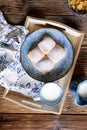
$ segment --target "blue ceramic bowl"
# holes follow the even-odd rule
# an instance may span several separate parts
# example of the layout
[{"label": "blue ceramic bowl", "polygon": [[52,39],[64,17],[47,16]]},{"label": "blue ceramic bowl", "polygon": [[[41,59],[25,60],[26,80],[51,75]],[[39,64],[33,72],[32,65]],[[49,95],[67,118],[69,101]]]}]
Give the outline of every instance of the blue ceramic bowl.
[{"label": "blue ceramic bowl", "polygon": [[[81,94],[80,92],[79,94],[79,89],[81,89],[81,87],[85,82],[87,85],[87,80],[81,79],[82,80],[78,80],[71,83],[71,86],[70,91],[72,96],[73,96],[75,104],[80,107],[82,107],[87,106],[87,97],[83,97]],[[83,88],[84,90],[84,87]]]},{"label": "blue ceramic bowl", "polygon": [[[63,89],[58,85],[53,83],[48,83],[43,86],[40,92],[40,99],[42,101],[42,103],[45,103],[46,105],[49,105],[49,106],[54,106],[54,105],[57,105],[58,103],[60,103],[63,97]],[[59,95],[58,98],[55,99],[55,100],[52,100],[52,97],[51,98],[52,101],[49,100],[46,100],[46,98],[45,98],[46,96],[43,95],[43,89],[44,89],[44,87],[47,88],[47,86],[49,84],[50,86],[49,86],[49,89],[46,89],[46,91],[45,92],[47,92],[45,93],[46,94],[46,93],[50,93],[50,91],[51,91],[51,95],[49,96],[49,94],[48,94],[48,96],[50,98],[50,96],[52,96],[52,92],[55,90],[51,91],[51,87],[53,89],[55,84],[56,85],[57,91],[54,94],[58,94]],[[53,86],[52,85],[53,84]],[[49,90],[49,92],[48,91]],[[52,87],[53,87],[53,88]]]},{"label": "blue ceramic bowl", "polygon": [[[47,82],[51,82],[59,79],[63,77],[70,69],[73,63],[74,55],[74,51],[72,45],[65,35],[61,32],[58,30],[50,28],[44,28],[37,30],[28,36],[22,45],[21,50],[21,55],[20,53],[21,57],[20,55],[21,59],[21,62],[23,67],[30,76],[35,79],[40,81]],[[57,44],[61,46],[63,49],[64,47],[65,52],[65,56],[58,62],[57,62],[52,70],[45,74],[41,73],[38,69],[37,70],[28,56],[29,51],[30,51],[35,48],[38,44],[45,36],[48,36],[52,38],[56,43]]]},{"label": "blue ceramic bowl", "polygon": [[70,4],[70,0],[68,0],[68,7],[71,13],[75,16],[87,16],[87,13],[83,14],[79,13],[77,13],[71,8]]},{"label": "blue ceramic bowl", "polygon": [[[87,97],[83,97],[85,95],[81,94],[79,94],[82,93],[82,92],[79,93],[79,89],[80,89],[83,84],[86,83],[87,85],[87,80],[86,80],[82,82],[78,85],[77,90],[75,101],[75,103],[79,106],[87,106]],[[84,87],[83,88],[84,90]],[[87,93],[87,92],[86,91],[86,93]],[[83,95],[83,96],[82,96],[82,95]]]}]

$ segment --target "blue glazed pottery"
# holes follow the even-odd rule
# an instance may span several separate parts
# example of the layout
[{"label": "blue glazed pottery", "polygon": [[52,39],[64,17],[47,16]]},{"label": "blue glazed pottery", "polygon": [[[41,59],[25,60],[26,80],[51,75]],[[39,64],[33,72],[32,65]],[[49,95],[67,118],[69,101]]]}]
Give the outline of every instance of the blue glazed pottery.
[{"label": "blue glazed pottery", "polygon": [[[81,12],[78,13],[73,10],[70,5],[70,0],[68,0],[68,7],[71,13],[75,16],[87,16],[87,10],[86,13],[79,13]],[[78,0],[76,0],[76,1],[77,1]]]},{"label": "blue glazed pottery", "polygon": [[72,82],[71,84],[70,91],[72,96],[73,96],[75,104],[80,107],[85,106],[87,106],[87,80],[85,80],[82,78],[81,78],[77,80]]},{"label": "blue glazed pottery", "polygon": [[[21,62],[23,67],[26,71],[28,74],[29,75],[33,78],[40,81],[47,82],[51,82],[59,79],[63,77],[70,69],[73,63],[74,51],[72,46],[70,42],[65,35],[61,32],[55,29],[49,28],[43,28],[38,30],[37,30],[28,36],[22,45],[21,50]],[[52,38],[56,43],[57,44],[61,46],[65,51],[65,55],[60,61],[56,63],[53,69],[45,74],[44,74],[37,69],[36,68],[34,64],[32,62],[28,55],[29,52],[33,49],[38,46],[38,43],[42,41],[42,39],[46,36],[48,36]]]},{"label": "blue glazed pottery", "polygon": [[62,99],[63,95],[63,91],[61,87],[57,84],[55,83],[53,83],[49,82],[51,83],[46,83],[42,88],[40,92],[40,99],[42,102],[43,103],[48,104],[46,105],[52,106],[57,105],[59,102],[60,104],[60,102]]}]

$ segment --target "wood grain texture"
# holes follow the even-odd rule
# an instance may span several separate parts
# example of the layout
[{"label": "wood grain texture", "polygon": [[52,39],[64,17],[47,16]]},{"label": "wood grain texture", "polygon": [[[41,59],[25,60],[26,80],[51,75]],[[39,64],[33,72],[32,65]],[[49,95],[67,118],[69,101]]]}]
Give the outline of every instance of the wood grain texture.
[{"label": "wood grain texture", "polygon": [[63,115],[59,116],[50,114],[51,115],[45,114],[0,114],[0,126],[1,130],[3,129],[4,130],[16,130],[14,129],[19,130],[37,130],[35,129],[42,130],[87,130],[87,116],[83,115],[85,116],[78,115],[74,116],[75,115],[68,115],[70,116]]},{"label": "wood grain texture", "polygon": [[3,0],[5,1],[1,0],[0,1],[0,5],[5,14],[28,14],[28,13],[33,15],[37,14],[37,16],[41,16],[52,15],[59,15],[57,14],[64,15],[68,15],[70,14],[67,4],[67,0],[58,1],[56,0],[40,0],[42,1],[38,0]]},{"label": "wood grain texture", "polygon": [[[75,106],[73,99],[69,92],[69,90],[65,101],[65,102],[62,114],[61,116],[49,114],[44,114],[29,110],[22,107],[4,99],[2,97],[4,89],[0,87],[0,130],[37,130],[35,129],[42,130],[87,130],[87,115],[86,117],[87,111],[87,107],[80,108]],[[71,14],[68,8],[67,1],[67,0],[19,0],[0,0],[0,10],[2,10],[6,19],[10,24],[17,25],[23,25],[25,21],[27,15],[42,18],[49,19],[64,23],[65,24],[76,29],[85,33],[85,35],[76,65],[74,73],[72,78],[78,77],[80,75],[86,78],[87,80],[87,16],[85,17],[76,17]]]}]

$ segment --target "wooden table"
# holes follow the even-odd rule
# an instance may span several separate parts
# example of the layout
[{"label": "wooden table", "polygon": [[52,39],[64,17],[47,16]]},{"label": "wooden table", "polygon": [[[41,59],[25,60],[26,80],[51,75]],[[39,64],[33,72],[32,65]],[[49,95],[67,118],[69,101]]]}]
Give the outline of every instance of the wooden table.
[{"label": "wooden table", "polygon": [[[80,108],[75,106],[74,102],[69,92],[68,92],[64,106],[63,111],[61,116],[56,115],[43,113],[40,113],[26,109],[15,104],[2,98],[3,93],[5,89],[0,87],[0,130],[48,130],[87,130],[87,107]],[[82,45],[80,53],[77,62],[73,76],[73,78],[80,76],[78,75],[85,76],[83,77],[87,78],[87,30],[87,17],[76,17],[72,15],[69,11],[67,4],[67,0],[41,0],[0,0],[0,8],[3,12],[8,23],[13,24],[21,24],[23,25],[27,15],[42,18],[54,20],[61,22],[76,29],[80,31],[85,32],[85,36]]]}]

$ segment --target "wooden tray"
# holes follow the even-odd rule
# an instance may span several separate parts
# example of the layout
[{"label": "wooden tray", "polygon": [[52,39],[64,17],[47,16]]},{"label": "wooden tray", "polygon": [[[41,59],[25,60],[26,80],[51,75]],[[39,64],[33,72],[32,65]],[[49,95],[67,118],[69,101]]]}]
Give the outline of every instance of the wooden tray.
[{"label": "wooden tray", "polygon": [[36,30],[40,28],[46,27],[50,27],[55,28],[63,32],[68,38],[71,42],[74,49],[74,61],[72,66],[70,70],[64,77],[59,80],[60,87],[61,85],[64,91],[64,95],[62,100],[61,103],[56,106],[48,106],[44,104],[39,101],[40,102],[34,102],[33,99],[30,98],[24,95],[17,92],[10,91],[6,89],[3,96],[4,98],[12,101],[29,109],[36,110],[42,112],[47,112],[56,114],[60,115],[62,111],[63,106],[66,96],[70,83],[72,76],[75,66],[77,60],[81,45],[84,35],[85,34],[81,32],[76,30],[61,23],[52,21],[50,20],[39,19],[37,18],[27,16],[25,23],[25,26],[29,29],[30,33],[31,33]]}]

